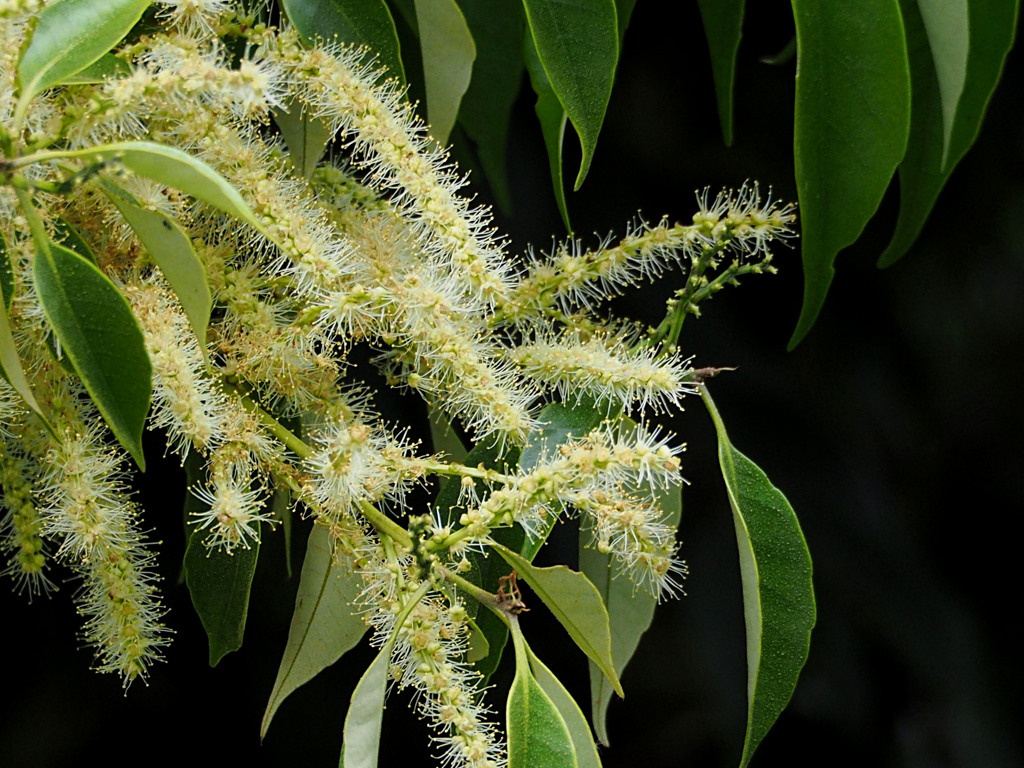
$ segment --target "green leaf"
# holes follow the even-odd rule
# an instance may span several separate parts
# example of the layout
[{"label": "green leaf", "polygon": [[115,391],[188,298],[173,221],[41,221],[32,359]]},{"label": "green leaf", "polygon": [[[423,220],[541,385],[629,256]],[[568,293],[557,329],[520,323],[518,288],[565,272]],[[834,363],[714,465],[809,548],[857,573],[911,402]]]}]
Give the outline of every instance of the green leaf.
[{"label": "green leaf", "polygon": [[434,452],[441,455],[446,461],[463,462],[468,452],[449,420],[441,410],[431,406],[428,410],[428,415],[431,437],[432,448]]},{"label": "green leaf", "polygon": [[62,218],[58,218],[54,223],[54,240],[68,248],[92,263],[96,265],[96,259],[88,244],[74,226]]},{"label": "green leaf", "polygon": [[524,41],[524,56],[532,87],[537,97],[535,112],[539,120],[547,152],[554,195],[567,232],[572,232],[565,193],[562,158],[565,128],[568,118],[542,66],[532,38],[527,34]]},{"label": "green leaf", "polygon": [[970,38],[968,0],[916,0],[928,39],[939,87],[943,132],[943,163],[948,155],[957,108],[965,86]]},{"label": "green leaf", "polygon": [[274,715],[287,696],[327,667],[333,664],[345,653],[357,645],[367,628],[360,615],[354,611],[354,600],[363,587],[362,580],[345,557],[335,559],[329,531],[324,526],[314,525],[309,537],[287,643],[261,726],[261,739],[265,736]]},{"label": "green leaf", "polygon": [[741,768],[746,766],[758,745],[789,701],[808,653],[811,632],[816,616],[810,555],[793,509],[780,491],[771,484],[764,472],[730,444],[723,422],[705,386],[701,388],[701,395],[714,422],[718,436],[720,464],[728,493],[736,530],[743,589],[748,669],[748,719]]},{"label": "green leaf", "polygon": [[[616,673],[620,678],[638,648],[641,637],[652,624],[658,598],[644,591],[639,591],[610,555],[600,553],[590,545],[591,533],[584,525],[580,532],[579,562],[581,571],[586,574],[600,594],[609,616],[613,663]],[[602,744],[610,744],[607,728],[607,711],[615,691],[609,680],[592,661],[590,665],[591,717],[596,732]],[[677,527],[681,517],[683,488],[678,487],[657,494],[658,505],[667,514],[667,523]]]},{"label": "green leaf", "polygon": [[733,140],[733,94],[737,56],[741,37],[741,31],[744,13],[745,0],[698,0],[701,15],[710,51],[713,77],[715,84],[719,115],[724,143],[730,147]]},{"label": "green leaf", "polygon": [[249,549],[237,547],[230,553],[221,548],[208,549],[204,543],[206,531],[194,528],[190,534],[184,562],[185,578],[193,604],[207,634],[209,643],[209,662],[212,668],[227,654],[240,648],[242,644],[252,582],[258,559],[259,539]]},{"label": "green leaf", "polygon": [[516,672],[509,693],[506,707],[508,747],[508,768],[576,768],[578,764],[573,740],[558,709],[530,671],[530,653],[517,622],[513,621],[511,629],[516,652]]},{"label": "green leaf", "polygon": [[855,242],[878,206],[906,150],[910,119],[910,88],[906,44],[897,0],[863,0],[849,3],[830,0],[793,0],[798,50],[795,117],[795,165],[802,224],[801,236],[805,286],[802,311],[789,346],[794,347],[811,328],[824,302],[833,275],[833,263],[839,251]]},{"label": "green leaf", "polygon": [[343,746],[339,768],[376,768],[388,676],[393,643],[389,643],[380,651],[359,681],[352,695],[343,728]]},{"label": "green leaf", "polygon": [[552,88],[578,135],[582,151],[581,163],[574,187],[579,190],[589,168],[608,105],[617,65],[619,44],[616,7],[613,0],[523,0],[528,26],[542,65]]},{"label": "green leaf", "polygon": [[415,4],[427,96],[427,112],[431,135],[440,146],[447,144],[449,135],[455,124],[462,98],[469,85],[477,53],[473,38],[465,18],[455,0],[415,0]]},{"label": "green leaf", "polygon": [[106,53],[86,68],[62,80],[60,85],[85,84],[98,84],[110,79],[123,77],[131,73],[131,67],[125,60],[110,53]]},{"label": "green leaf", "polygon": [[901,4],[906,30],[912,82],[911,136],[906,156],[899,168],[900,190],[900,210],[895,232],[890,243],[879,259],[879,267],[890,266],[905,254],[919,234],[940,192],[952,171],[976,139],[987,105],[1000,78],[1005,59],[1012,45],[1017,22],[1018,0],[971,0],[969,7],[970,46],[964,87],[959,99],[947,150],[943,149],[945,142],[943,116],[944,105],[926,30],[914,0],[905,0]]},{"label": "green leaf", "polygon": [[623,694],[614,665],[608,612],[597,589],[584,574],[570,569],[566,566],[538,567],[511,550],[499,544],[493,544],[492,548],[502,557],[533,590],[563,626],[580,649],[602,670],[619,696]]},{"label": "green leaf", "polygon": [[532,672],[538,684],[554,705],[567,728],[578,760],[578,768],[601,768],[601,763],[591,731],[578,704],[552,672],[529,650],[529,659]]},{"label": "green leaf", "polygon": [[198,340],[201,348],[205,352],[207,329],[212,307],[212,298],[204,266],[193,248],[190,237],[176,221],[160,211],[147,209],[138,204],[127,192],[107,182],[103,186],[108,197],[125,219],[162,273],[180,302]]},{"label": "green leaf", "polygon": [[322,157],[332,137],[332,132],[323,120],[311,117],[307,114],[302,103],[292,99],[287,103],[287,109],[273,109],[274,120],[281,132],[289,151],[289,156],[296,173],[304,178],[309,178]]},{"label": "green leaf", "polygon": [[3,297],[3,304],[5,309],[9,309],[13,298],[14,284],[13,272],[8,250],[5,236],[0,231],[0,291]]},{"label": "green leaf", "polygon": [[56,242],[37,249],[33,270],[36,291],[44,314],[93,401],[115,436],[141,469],[145,469],[142,436],[152,391],[151,367],[142,335],[129,305],[114,284],[94,265],[73,251]]},{"label": "green leaf", "polygon": [[18,110],[22,114],[33,97],[44,90],[65,81],[94,64],[117,44],[137,22],[150,4],[149,0],[60,0],[43,8],[38,15],[38,23],[18,65],[18,78],[21,90]]},{"label": "green leaf", "polygon": [[358,46],[364,46],[374,53],[379,64],[387,68],[388,75],[397,79],[400,85],[405,85],[405,76],[394,20],[384,0],[283,0],[284,9],[289,19],[307,43],[311,43],[318,38],[327,42],[336,39],[340,42]]}]

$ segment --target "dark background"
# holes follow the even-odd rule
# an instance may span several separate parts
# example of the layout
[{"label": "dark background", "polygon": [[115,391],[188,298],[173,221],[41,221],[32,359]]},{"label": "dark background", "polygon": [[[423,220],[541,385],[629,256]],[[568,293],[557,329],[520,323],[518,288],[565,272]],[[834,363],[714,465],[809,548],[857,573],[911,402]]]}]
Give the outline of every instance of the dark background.
[{"label": "dark background", "polygon": [[[1022,343],[1024,332],[1024,118],[1019,103],[1023,61],[1013,52],[976,146],[956,170],[917,246],[886,272],[872,266],[891,232],[896,202],[891,194],[860,243],[840,256],[831,293],[815,329],[793,353],[784,351],[798,315],[802,288],[798,249],[777,253],[778,276],[754,278],[717,296],[685,330],[681,346],[702,365],[739,367],[712,382],[716,400],[735,445],[761,465],[798,511],[814,560],[819,615],[809,659],[792,702],[755,757],[753,766],[870,766],[1014,768],[1024,763],[1017,702],[1023,680],[1016,627],[1019,538],[1011,530],[1021,511]],[[346,701],[371,656],[363,647],[300,690],[283,705],[263,746],[258,727],[285,640],[297,580],[285,578],[281,537],[269,537],[256,581],[245,649],[208,669],[205,639],[173,562],[182,550],[178,468],[155,442],[146,450],[152,464],[141,498],[159,537],[174,643],[148,682],[122,694],[117,678],[92,674],[88,649],[77,648],[71,583],[52,600],[26,601],[3,592],[6,669],[0,724],[0,766],[71,766],[87,761],[288,766],[336,764]],[[729,150],[721,143],[703,32],[692,4],[669,12],[642,1],[627,36],[622,68],[590,178],[569,201],[578,233],[620,231],[636,211],[686,220],[693,212],[692,190],[759,180],[783,199],[795,199],[791,144],[794,63],[768,66],[758,59],[781,51],[792,34],[788,3],[750,4],[738,76],[736,142]],[[623,680],[628,698],[611,707],[606,767],[724,767],[738,763],[745,716],[745,676],[740,586],[730,512],[718,473],[713,428],[696,399],[672,426],[688,444],[682,537],[691,572],[685,598],[663,606]],[[516,210],[498,221],[518,249],[560,232],[530,97],[523,96],[513,129],[511,159]],[[426,728],[409,715],[401,695],[388,699],[381,766],[427,764]],[[583,658],[537,609],[523,625],[539,654],[586,700]],[[662,299],[674,286],[669,276],[617,311],[656,315]],[[500,678],[492,700],[505,699]]]}]

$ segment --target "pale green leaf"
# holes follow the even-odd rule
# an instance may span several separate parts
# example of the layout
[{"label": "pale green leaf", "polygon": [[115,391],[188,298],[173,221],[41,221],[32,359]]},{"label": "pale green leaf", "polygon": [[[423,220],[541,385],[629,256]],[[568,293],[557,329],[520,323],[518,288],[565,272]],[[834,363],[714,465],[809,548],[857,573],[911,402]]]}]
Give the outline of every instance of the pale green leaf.
[{"label": "pale green leaf", "polygon": [[343,728],[343,744],[339,768],[376,768],[389,671],[395,636],[391,637],[378,654],[360,679],[352,695]]},{"label": "pale green leaf", "polygon": [[523,0],[529,30],[548,80],[579,138],[582,151],[581,165],[574,186],[576,190],[580,187],[588,171],[607,109],[618,61],[619,45],[616,7],[613,0]]},{"label": "pale green leaf", "polygon": [[149,408],[152,389],[151,368],[142,333],[127,302],[113,283],[94,265],[73,251],[57,243],[50,243],[37,250],[33,270],[36,293],[47,320],[97,408],[115,436],[141,469],[145,468],[142,441],[142,434]]},{"label": "pale green leaf", "polygon": [[708,41],[720,121],[724,143],[731,146],[733,139],[733,94],[737,56],[741,37],[741,31],[744,14],[745,0],[698,0],[706,37]]},{"label": "pale green leaf", "polygon": [[579,768],[601,768],[601,763],[591,730],[578,704],[554,674],[530,650],[529,655],[531,669],[538,684],[554,705],[566,726],[576,754]]},{"label": "pale green leaf", "polygon": [[601,670],[607,677],[617,693],[623,695],[612,657],[612,646],[608,612],[597,589],[583,573],[572,570],[565,566],[539,567],[533,565],[522,556],[499,544],[493,544],[492,548],[504,559],[531,588],[563,626],[576,644]]},{"label": "pale green leaf", "polygon": [[322,119],[312,117],[306,113],[302,104],[293,98],[287,104],[285,109],[274,109],[273,114],[274,120],[281,132],[289,151],[289,156],[297,174],[305,178],[309,178],[322,157],[332,137],[332,131]]},{"label": "pale green leaf", "polygon": [[346,558],[335,558],[329,531],[325,526],[314,525],[309,537],[286,647],[261,725],[261,738],[265,736],[273,717],[281,703],[296,689],[336,662],[343,654],[357,645],[368,627],[354,607],[354,600],[364,586],[361,578]]},{"label": "pale green leaf", "polygon": [[780,491],[771,484],[764,472],[731,444],[720,416],[706,388],[702,386],[701,394],[715,425],[718,437],[720,463],[733,513],[736,532],[743,589],[747,655],[748,711],[746,734],[740,768],[747,765],[756,748],[791,698],[809,650],[810,636],[816,616],[810,555],[793,509]]},{"label": "pale green leaf", "polygon": [[415,0],[415,4],[427,96],[427,112],[431,135],[439,145],[444,146],[456,121],[461,100],[469,85],[476,56],[476,47],[465,18],[455,0]]},{"label": "pale green leaf", "polygon": [[877,208],[898,164],[905,155],[910,122],[910,91],[908,61],[903,26],[897,0],[863,0],[849,3],[830,0],[792,0],[796,24],[798,55],[794,137],[796,176],[802,223],[801,241],[805,280],[803,307],[789,347],[795,346],[809,330],[820,311],[832,279],[834,260],[840,251],[855,242]]},{"label": "pale green leaf", "polygon": [[968,0],[916,0],[927,36],[939,88],[943,131],[943,166],[948,157],[957,108],[966,83],[970,38]]}]

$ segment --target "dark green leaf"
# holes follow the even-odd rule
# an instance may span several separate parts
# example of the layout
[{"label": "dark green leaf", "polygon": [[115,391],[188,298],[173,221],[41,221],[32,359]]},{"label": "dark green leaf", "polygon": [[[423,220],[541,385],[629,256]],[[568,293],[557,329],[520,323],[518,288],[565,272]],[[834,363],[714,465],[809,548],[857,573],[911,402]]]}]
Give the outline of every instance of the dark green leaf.
[{"label": "dark green leaf", "polygon": [[[585,573],[598,591],[609,614],[613,666],[619,678],[635,653],[642,636],[651,625],[658,599],[644,590],[639,591],[610,555],[599,553],[591,544],[592,533],[585,525],[580,532],[579,562],[581,571]],[[595,731],[602,744],[610,744],[606,723],[608,707],[615,691],[609,680],[596,665],[590,662],[591,716]],[[658,505],[667,514],[667,523],[677,527],[680,520],[682,507],[682,486],[658,493]]]},{"label": "dark green leaf", "polygon": [[44,314],[93,401],[115,436],[141,469],[145,468],[142,443],[142,433],[149,408],[152,389],[151,368],[142,333],[127,302],[111,281],[94,265],[73,251],[57,243],[49,243],[47,247],[37,249],[33,272],[36,291]]},{"label": "dark green leaf", "polygon": [[444,146],[456,121],[462,97],[469,85],[477,51],[467,22],[455,0],[415,0],[415,4],[427,96],[427,111],[430,133],[439,145]]},{"label": "dark green leaf", "polygon": [[731,145],[733,140],[733,94],[737,54],[739,48],[744,11],[745,0],[698,0],[706,37],[708,41],[723,139],[726,145]]},{"label": "dark green leaf", "polygon": [[252,582],[258,559],[259,539],[248,549],[237,547],[229,553],[221,548],[207,548],[204,542],[207,532],[194,527],[190,535],[185,557],[185,578],[193,604],[208,636],[210,665],[215,667],[226,654],[239,649],[242,645]]},{"label": "dark green leaf", "polygon": [[95,264],[96,260],[88,244],[74,226],[62,218],[58,218],[55,222],[54,227],[54,238],[56,242],[60,243],[92,263]]},{"label": "dark green leaf", "polygon": [[354,609],[355,598],[363,588],[362,578],[353,571],[351,564],[345,557],[335,558],[329,532],[325,526],[314,525],[309,537],[287,643],[261,726],[261,738],[265,736],[276,710],[290,693],[336,661],[359,642],[367,628],[361,616]]},{"label": "dark green leaf", "polygon": [[308,43],[318,38],[328,42],[334,39],[356,46],[365,46],[376,55],[378,63],[387,68],[389,76],[404,84],[405,80],[398,39],[393,19],[384,0],[283,0],[285,11],[291,22]]},{"label": "dark green leaf", "polygon": [[793,509],[780,491],[772,485],[763,471],[730,444],[723,422],[707,390],[702,386],[701,394],[715,424],[718,437],[720,463],[734,517],[743,588],[748,670],[748,722],[740,768],[746,766],[758,745],[789,701],[808,653],[810,638],[816,615],[810,555]]},{"label": "dark green leaf", "polygon": [[542,65],[552,88],[578,135],[582,151],[581,165],[573,188],[580,187],[588,171],[607,108],[616,71],[619,45],[616,7],[613,0],[523,0],[528,26]]},{"label": "dark green leaf", "polygon": [[540,124],[547,152],[554,195],[567,232],[572,232],[565,194],[562,154],[567,116],[543,69],[532,38],[526,34],[523,48],[524,56],[532,87],[537,97],[535,108]]},{"label": "dark green leaf", "polygon": [[493,548],[533,590],[563,626],[577,645],[603,672],[619,695],[623,694],[615,669],[612,657],[612,645],[608,612],[597,589],[584,574],[561,565],[550,567],[536,567],[521,556],[505,547],[495,544]]},{"label": "dark green leaf", "polygon": [[1,231],[0,233],[0,290],[3,296],[3,304],[5,309],[9,309],[13,295],[14,287],[13,272],[7,247],[6,239]]},{"label": "dark green leaf", "polygon": [[628,24],[637,0],[615,0],[617,15],[617,21],[619,32],[620,49]]},{"label": "dark green leaf", "polygon": [[989,100],[1000,77],[1006,56],[1012,44],[1017,22],[1018,0],[971,0],[969,7],[970,44],[965,85],[959,99],[948,150],[943,161],[943,102],[926,31],[914,0],[905,0],[901,4],[907,36],[912,80],[912,104],[911,137],[906,155],[899,168],[900,190],[900,210],[894,237],[878,261],[880,267],[889,266],[905,254],[920,232],[940,192],[952,171],[976,139]]},{"label": "dark green leaf", "polygon": [[123,38],[137,22],[150,4],[149,0],[60,0],[45,7],[38,15],[38,22],[29,45],[23,54],[18,66],[18,80],[21,88],[19,110],[35,95],[72,77],[96,62]]},{"label": "dark green leaf", "polygon": [[578,704],[552,672],[530,650],[529,656],[531,669],[538,684],[554,705],[567,728],[577,757],[579,768],[601,768],[601,763],[591,731]]},{"label": "dark green leaf", "polygon": [[290,159],[297,174],[308,179],[322,157],[332,137],[330,129],[323,120],[311,117],[305,113],[303,105],[295,100],[290,100],[286,109],[275,109],[273,113],[274,119],[288,147]]},{"label": "dark green leaf", "polygon": [[123,77],[131,72],[131,67],[125,60],[110,53],[106,53],[89,66],[77,73],[65,79],[59,84],[63,85],[78,84],[96,84],[101,83],[108,79]]},{"label": "dark green leaf", "polygon": [[446,461],[463,462],[467,455],[468,451],[444,413],[436,408],[430,406],[428,415],[431,435],[432,449]]},{"label": "dark green leaf", "polygon": [[805,281],[803,307],[789,347],[795,346],[811,328],[824,302],[833,275],[833,264],[838,252],[854,242],[876,210],[896,168],[905,154],[910,120],[910,91],[906,44],[897,0],[865,0],[849,3],[830,0],[793,0],[798,50],[795,120],[795,163],[802,224],[801,238]]}]

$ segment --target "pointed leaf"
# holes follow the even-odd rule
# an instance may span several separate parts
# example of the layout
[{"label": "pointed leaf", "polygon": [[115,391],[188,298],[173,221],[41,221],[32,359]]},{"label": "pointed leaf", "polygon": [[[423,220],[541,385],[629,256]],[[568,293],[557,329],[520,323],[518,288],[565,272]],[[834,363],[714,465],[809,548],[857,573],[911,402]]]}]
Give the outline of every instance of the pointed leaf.
[{"label": "pointed leaf", "polygon": [[578,704],[554,674],[530,650],[529,655],[531,670],[538,684],[554,705],[567,728],[577,757],[579,768],[601,768],[601,763],[591,730]]},{"label": "pointed leaf", "polygon": [[356,46],[364,46],[375,54],[377,63],[387,68],[387,75],[396,79],[404,86],[405,80],[397,34],[393,18],[384,0],[283,0],[284,8],[289,20],[295,27],[306,42],[311,43],[318,38],[326,42],[334,40]]},{"label": "pointed leaf", "polygon": [[523,0],[528,26],[542,65],[552,88],[578,135],[582,151],[581,165],[573,188],[580,187],[588,171],[608,105],[618,60],[618,32],[616,7],[613,0]]},{"label": "pointed leaf", "polygon": [[103,184],[108,197],[125,219],[162,273],[177,297],[192,327],[201,348],[205,351],[208,324],[212,307],[212,298],[204,266],[192,246],[191,238],[174,219],[160,211],[146,209],[133,200],[128,193],[112,184]]},{"label": "pointed leaf", "polygon": [[195,527],[190,534],[184,562],[185,578],[193,604],[207,634],[209,643],[209,664],[214,668],[226,654],[239,649],[242,645],[252,582],[258,559],[259,539],[248,549],[237,547],[229,553],[220,548],[207,548],[204,543],[206,532]]},{"label": "pointed leaf", "polygon": [[730,147],[733,140],[733,94],[737,54],[740,42],[745,0],[699,0],[699,6],[710,51],[713,77],[715,84],[717,103],[724,143]]},{"label": "pointed leaf", "polygon": [[301,103],[293,99],[288,102],[285,109],[274,109],[273,114],[274,120],[281,132],[289,151],[289,155],[296,173],[304,178],[309,178],[322,157],[332,137],[332,131],[322,119],[309,117]]},{"label": "pointed leaf", "polygon": [[976,139],[988,102],[1000,78],[1005,59],[1012,44],[1017,23],[1018,0],[971,0],[969,7],[970,46],[965,85],[959,100],[948,150],[943,161],[942,100],[926,32],[915,0],[905,0],[901,3],[908,42],[912,82],[912,106],[911,137],[906,156],[899,168],[900,190],[900,211],[893,239],[879,259],[879,267],[889,266],[905,254],[919,234],[940,192],[952,171]]},{"label": "pointed leaf", "polygon": [[942,119],[943,151],[943,165],[948,155],[957,109],[966,81],[970,37],[968,4],[967,0],[916,0],[922,18],[934,64],[934,70],[938,80]]},{"label": "pointed leaf", "polygon": [[455,0],[415,0],[415,5],[427,95],[427,110],[430,133],[439,145],[444,146],[456,121],[462,97],[469,85],[477,53],[473,38],[463,14]]},{"label": "pointed leaf", "polygon": [[741,768],[746,766],[758,745],[789,701],[808,653],[810,638],[816,615],[810,555],[793,509],[779,490],[772,485],[763,471],[731,445],[720,416],[706,388],[702,386],[701,394],[715,425],[718,437],[720,465],[732,508],[736,531],[743,588],[748,670],[748,719]]},{"label": "pointed leaf", "polygon": [[567,231],[572,232],[565,194],[562,157],[565,128],[568,117],[543,68],[531,37],[527,35],[524,42],[524,56],[532,87],[537,97],[535,108],[540,124],[547,152],[553,189],[557,204]]},{"label": "pointed leaf", "polygon": [[343,727],[343,745],[339,768],[376,768],[378,756],[383,713],[392,652],[395,644],[396,632],[382,648],[361,678],[353,692]]},{"label": "pointed leaf", "polygon": [[142,335],[129,305],[114,284],[94,265],[73,251],[57,243],[49,243],[48,247],[37,249],[33,270],[36,291],[45,316],[92,399],[115,436],[141,469],[145,468],[142,443],[142,434],[149,408],[152,389],[151,368]]},{"label": "pointed leaf", "polygon": [[905,154],[910,120],[910,91],[906,44],[897,0],[865,0],[849,3],[826,0],[793,0],[798,50],[794,142],[797,184],[802,223],[801,239],[805,281],[803,307],[789,347],[795,346],[811,328],[824,302],[833,275],[833,262],[840,251],[855,242],[878,206],[896,168]]},{"label": "pointed leaf", "polygon": [[72,77],[96,62],[122,39],[138,21],[150,4],[149,0],[60,0],[46,6],[38,13],[38,22],[28,47],[24,52],[18,66],[18,76],[21,89],[21,101],[25,104],[37,94]]},{"label": "pointed leaf", "polygon": [[623,694],[613,662],[608,612],[597,589],[584,574],[570,569],[565,566],[537,567],[518,554],[499,544],[492,544],[493,548],[533,590],[563,626],[577,645],[603,672],[619,695]]},{"label": "pointed leaf", "polygon": [[324,525],[314,525],[309,537],[287,643],[261,726],[261,738],[265,736],[274,715],[285,698],[297,688],[315,677],[320,671],[333,664],[345,653],[357,645],[368,627],[354,608],[355,598],[363,588],[363,581],[345,558],[335,559],[329,531]]}]

